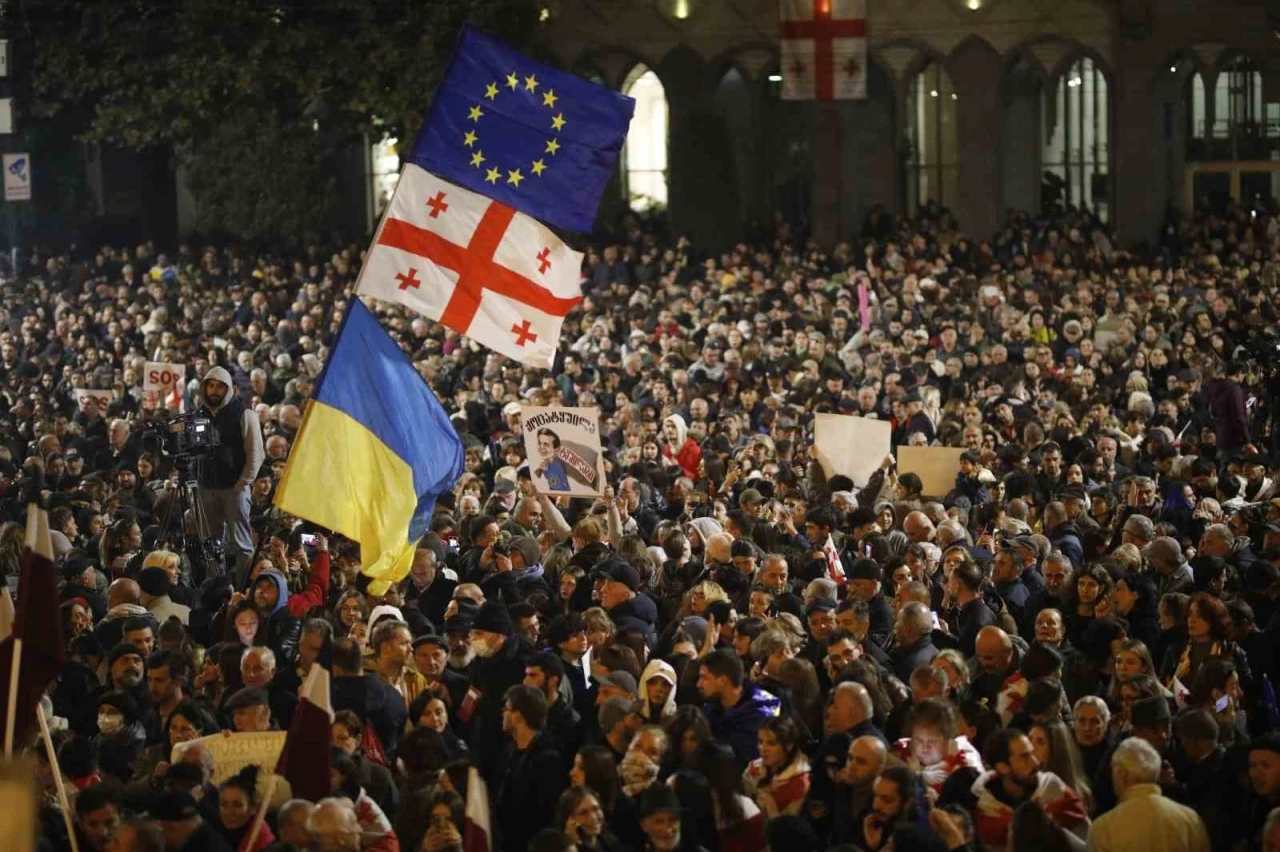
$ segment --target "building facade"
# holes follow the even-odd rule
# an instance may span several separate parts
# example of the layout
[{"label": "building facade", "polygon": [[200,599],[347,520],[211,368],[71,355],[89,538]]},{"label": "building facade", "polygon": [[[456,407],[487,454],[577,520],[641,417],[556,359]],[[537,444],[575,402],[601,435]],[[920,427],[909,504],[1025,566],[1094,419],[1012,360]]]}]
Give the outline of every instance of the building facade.
[{"label": "building facade", "polygon": [[665,205],[673,228],[709,245],[727,245],[779,214],[805,222],[824,243],[856,236],[872,206],[906,212],[932,199],[953,209],[963,229],[982,238],[995,232],[1011,209],[1039,210],[1062,204],[1088,204],[1127,242],[1155,237],[1169,208],[1203,201],[1264,203],[1280,196],[1280,43],[1274,33],[1278,3],[1223,0],[869,0],[870,60],[867,100],[824,103],[780,101],[776,0],[548,0],[550,46],[568,68],[637,97],[638,106],[615,189],[635,209]]}]

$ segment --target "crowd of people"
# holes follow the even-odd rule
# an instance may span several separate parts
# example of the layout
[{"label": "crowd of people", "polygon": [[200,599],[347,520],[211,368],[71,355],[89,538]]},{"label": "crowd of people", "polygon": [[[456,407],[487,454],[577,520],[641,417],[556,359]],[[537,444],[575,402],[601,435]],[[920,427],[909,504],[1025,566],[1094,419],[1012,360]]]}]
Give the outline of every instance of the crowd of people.
[{"label": "crowd of people", "polygon": [[[1172,218],[1157,243],[1123,251],[1086,210],[1048,218],[1017,214],[987,241],[964,236],[947,210],[930,204],[909,218],[874,210],[857,238],[830,248],[801,239],[781,220],[770,237],[712,254],[636,218],[586,254],[583,306],[566,320],[556,370],[535,370],[503,359],[421,317],[375,305],[381,320],[443,402],[465,447],[465,472],[440,501],[406,578],[377,595],[361,572],[359,544],[281,513],[271,502],[359,271],[360,247],[263,254],[232,248],[104,247],[92,255],[33,252],[3,284],[0,377],[4,395],[0,567],[16,596],[30,483],[48,505],[69,662],[45,698],[57,764],[36,736],[18,745],[40,762],[42,849],[70,849],[53,773],[66,779],[77,847],[88,852],[288,849],[484,852],[474,829],[487,821],[490,852],[719,852],[1280,849],[1280,717],[1275,690],[1280,607],[1280,497],[1271,383],[1280,300],[1280,216],[1237,209]],[[203,737],[289,729],[310,668],[330,668],[332,710],[330,796],[310,802],[275,784],[262,828],[249,843],[272,765],[223,773]],[[534,490],[519,423],[524,404],[598,407],[608,483],[600,499],[551,498]],[[889,454],[865,483],[824,467],[813,447],[813,417],[825,412],[888,420],[896,446],[963,447],[953,488],[933,495]],[[223,441],[203,458],[195,500],[221,549],[202,540],[164,422],[179,412],[140,387],[147,361],[187,365],[182,408],[209,417]],[[106,408],[82,389],[113,392]]]}]

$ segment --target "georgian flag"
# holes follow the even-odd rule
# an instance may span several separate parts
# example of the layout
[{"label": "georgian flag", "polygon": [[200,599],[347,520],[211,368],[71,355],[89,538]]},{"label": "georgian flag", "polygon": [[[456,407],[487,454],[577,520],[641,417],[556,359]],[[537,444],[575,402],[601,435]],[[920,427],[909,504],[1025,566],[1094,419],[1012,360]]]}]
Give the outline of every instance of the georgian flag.
[{"label": "georgian flag", "polygon": [[867,84],[867,39],[866,0],[779,0],[781,49],[780,71],[782,78],[782,100],[830,100],[865,99]]},{"label": "georgian flag", "polygon": [[[565,316],[581,302],[582,254],[569,248],[546,226],[504,204],[455,185],[411,163],[405,166],[357,282],[357,293],[403,305],[508,357],[535,367],[551,368]],[[532,173],[522,180],[539,180]]]}]

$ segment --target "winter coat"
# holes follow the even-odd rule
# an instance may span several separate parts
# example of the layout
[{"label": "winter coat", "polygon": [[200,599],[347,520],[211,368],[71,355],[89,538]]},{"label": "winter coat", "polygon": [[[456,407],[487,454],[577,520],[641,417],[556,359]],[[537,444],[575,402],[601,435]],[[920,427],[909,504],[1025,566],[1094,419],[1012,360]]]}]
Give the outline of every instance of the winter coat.
[{"label": "winter coat", "polygon": [[724,741],[731,746],[742,769],[758,757],[758,730],[765,719],[779,715],[780,702],[777,697],[761,689],[751,682],[743,681],[742,694],[737,704],[727,709],[717,701],[709,702],[703,707],[712,732],[716,739]]}]

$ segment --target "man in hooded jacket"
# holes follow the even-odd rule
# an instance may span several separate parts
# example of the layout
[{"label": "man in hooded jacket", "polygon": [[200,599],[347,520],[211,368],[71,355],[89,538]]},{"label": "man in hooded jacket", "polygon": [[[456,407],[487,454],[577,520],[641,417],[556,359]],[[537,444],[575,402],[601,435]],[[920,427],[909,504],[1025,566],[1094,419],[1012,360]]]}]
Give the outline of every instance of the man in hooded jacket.
[{"label": "man in hooded jacket", "polygon": [[224,367],[213,367],[205,376],[201,387],[203,400],[197,414],[211,420],[220,441],[200,467],[201,500],[211,535],[226,537],[230,556],[239,578],[247,573],[249,557],[254,548],[250,525],[250,488],[265,459],[263,437],[257,414],[234,393],[232,377]]}]

